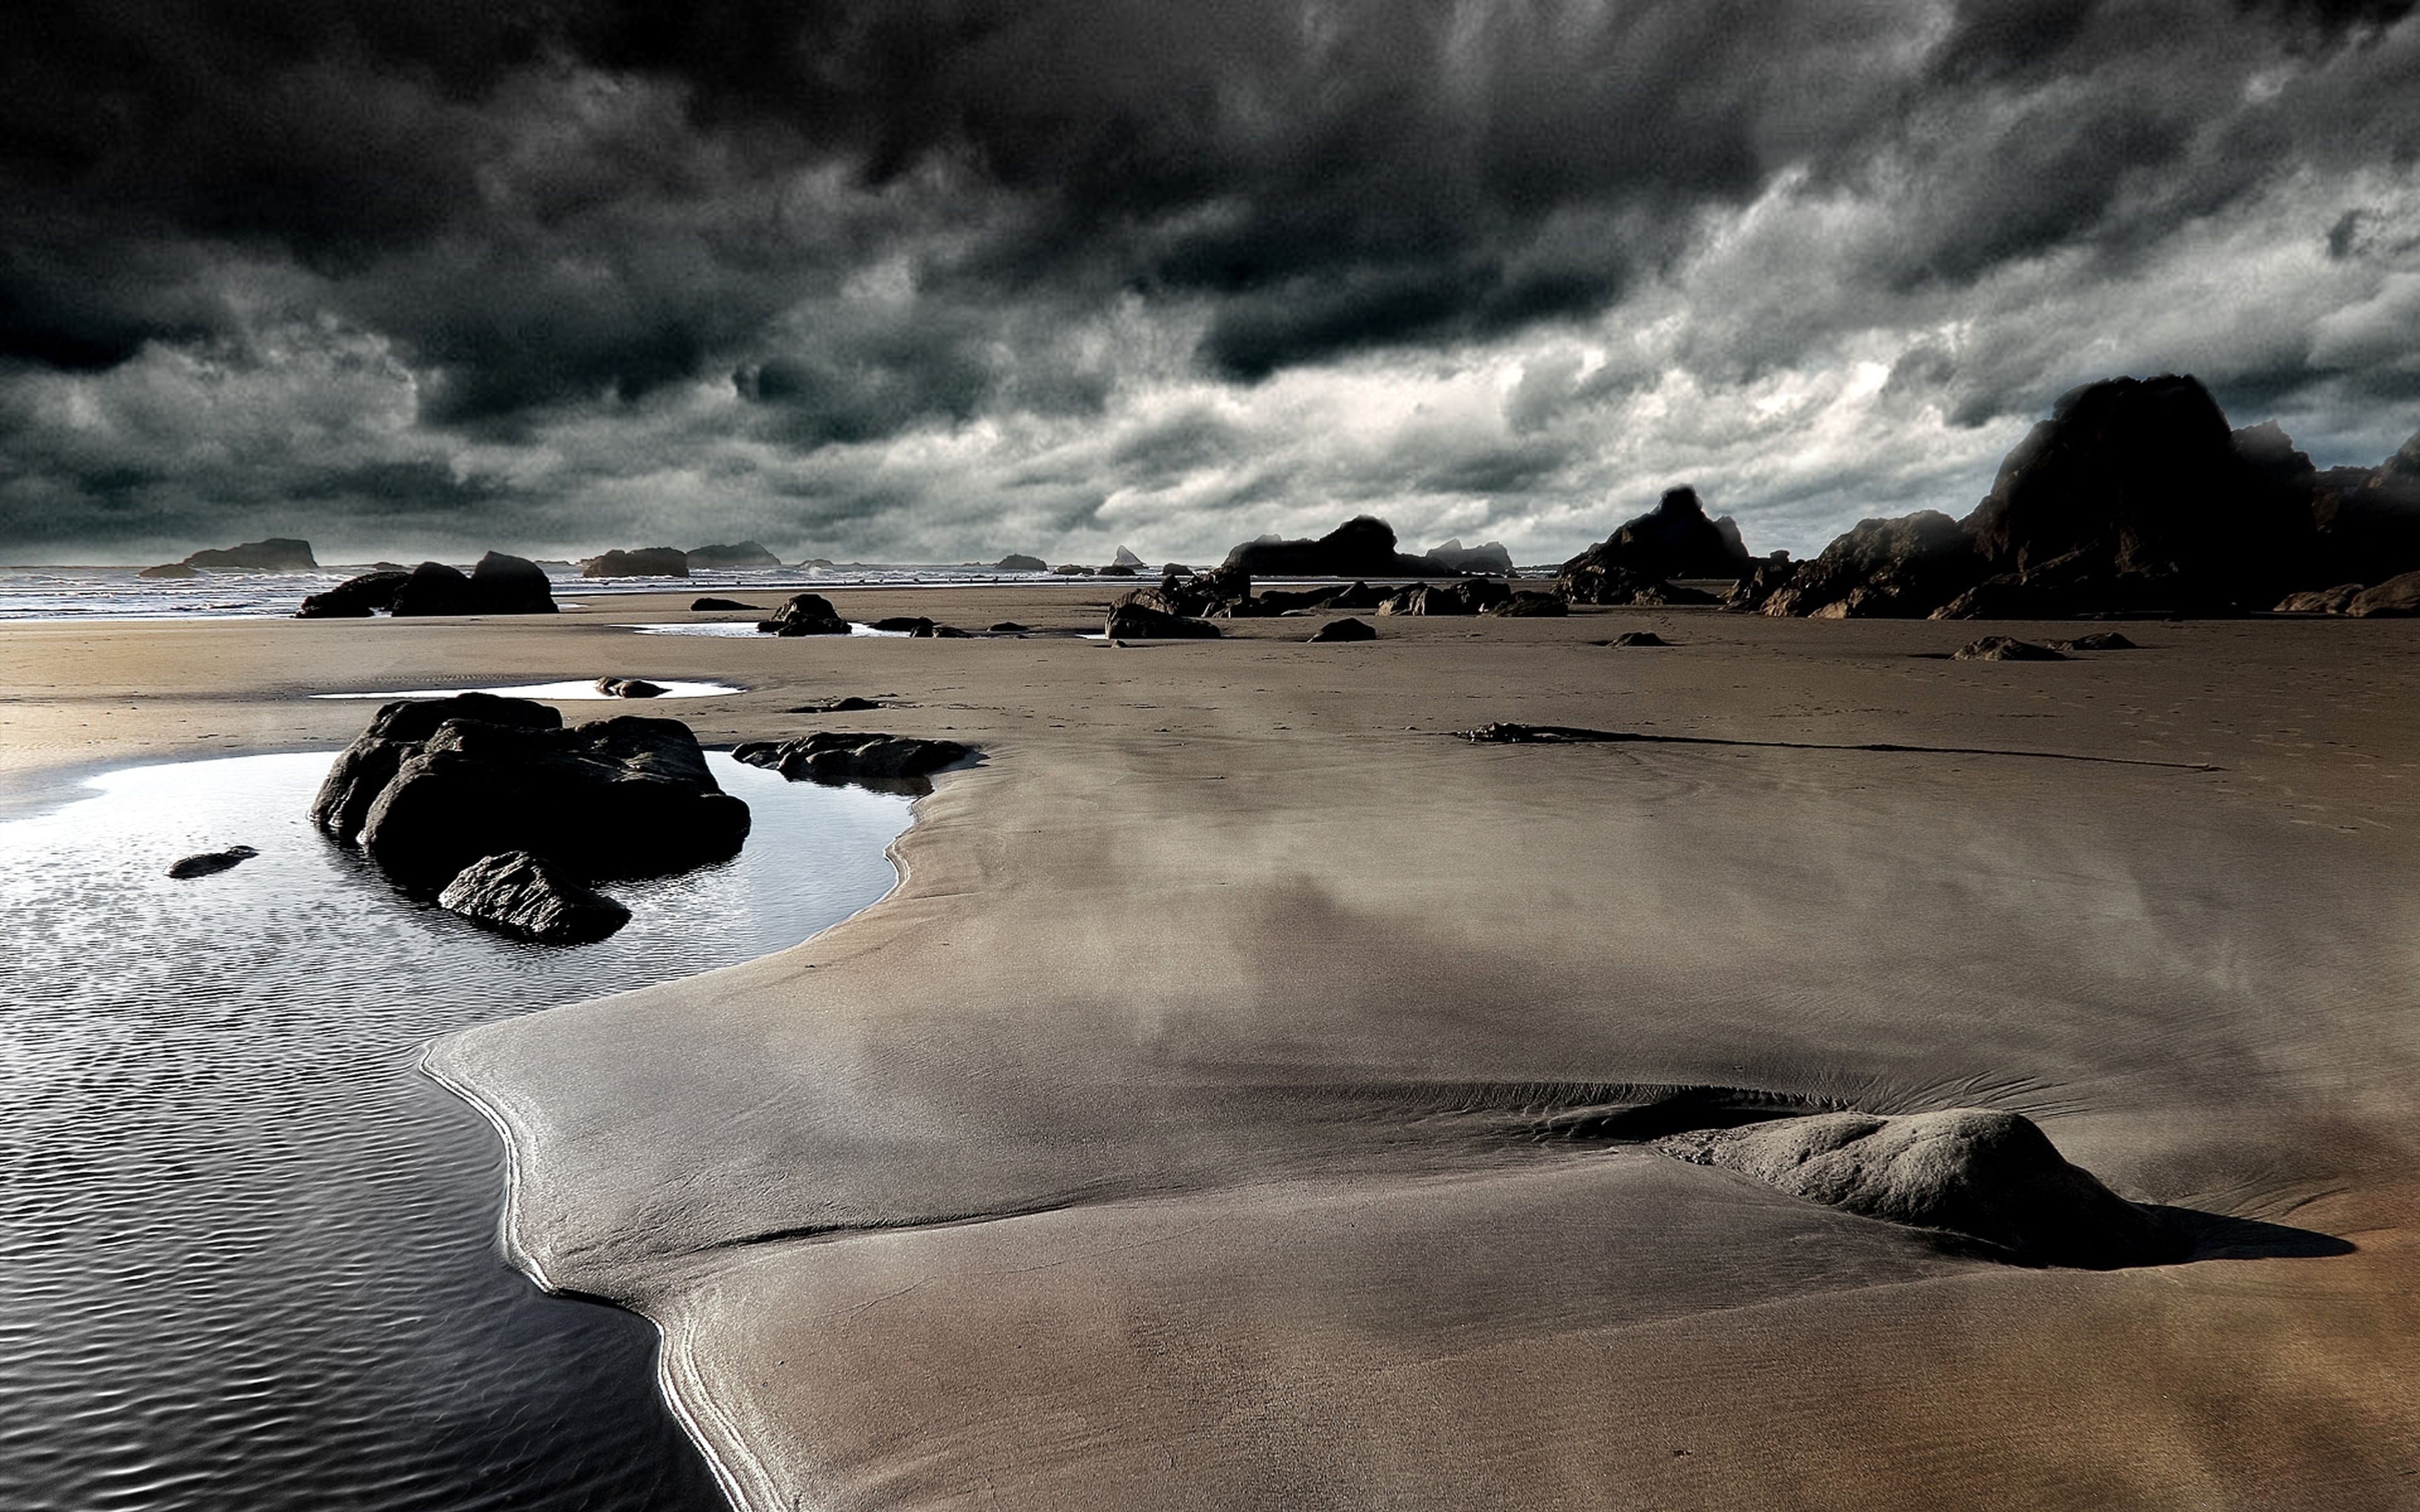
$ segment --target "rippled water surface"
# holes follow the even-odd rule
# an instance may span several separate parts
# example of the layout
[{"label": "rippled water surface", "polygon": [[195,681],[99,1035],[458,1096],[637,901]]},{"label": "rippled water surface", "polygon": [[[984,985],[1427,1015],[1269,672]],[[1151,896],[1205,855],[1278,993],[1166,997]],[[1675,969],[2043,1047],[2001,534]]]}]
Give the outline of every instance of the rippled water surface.
[{"label": "rippled water surface", "polygon": [[[486,1120],[416,1071],[424,1041],[455,1027],[741,961],[794,943],[881,896],[893,879],[882,848],[908,821],[903,798],[793,784],[714,755],[717,779],[751,803],[755,828],[738,859],[679,878],[613,887],[634,921],[602,945],[559,950],[504,941],[401,895],[309,827],[303,812],[328,752],[181,764],[113,772],[56,811],[0,825],[0,1506],[14,1512],[147,1508],[690,1509],[721,1505],[710,1477],[655,1396],[653,1329],[617,1310],[544,1296],[504,1264],[497,1241],[503,1154]],[[262,854],[229,872],[183,883],[163,875],[176,857],[240,843]]]}]

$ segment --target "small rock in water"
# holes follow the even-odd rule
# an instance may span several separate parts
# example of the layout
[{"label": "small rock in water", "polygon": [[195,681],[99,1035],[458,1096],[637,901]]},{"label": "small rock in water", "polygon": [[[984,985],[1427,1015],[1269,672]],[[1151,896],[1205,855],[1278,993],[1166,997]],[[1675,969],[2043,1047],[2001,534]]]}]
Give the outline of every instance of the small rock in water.
[{"label": "small rock in water", "polygon": [[1619,648],[1667,647],[1671,645],[1653,631],[1633,631],[1623,633],[1614,638],[1608,644]]},{"label": "small rock in water", "polygon": [[661,686],[638,678],[608,676],[597,679],[594,686],[597,691],[610,697],[628,699],[648,699],[664,695],[668,690]]},{"label": "small rock in water", "polygon": [[2040,661],[2066,659],[2064,654],[2050,647],[1999,635],[1982,637],[1955,652],[1951,659],[1996,661],[2029,660]]},{"label": "small rock in water", "polygon": [[439,894],[439,904],[489,929],[545,944],[588,944],[613,934],[629,920],[628,910],[524,850],[485,856],[461,870]]},{"label": "small rock in water", "polygon": [[1326,643],[1373,640],[1379,637],[1374,627],[1358,618],[1347,617],[1324,625],[1307,639],[1306,643]]},{"label": "small rock in water", "polygon": [[204,853],[186,856],[173,863],[167,870],[167,874],[174,879],[191,879],[218,873],[231,869],[258,854],[256,849],[243,845],[235,845],[219,852]]}]

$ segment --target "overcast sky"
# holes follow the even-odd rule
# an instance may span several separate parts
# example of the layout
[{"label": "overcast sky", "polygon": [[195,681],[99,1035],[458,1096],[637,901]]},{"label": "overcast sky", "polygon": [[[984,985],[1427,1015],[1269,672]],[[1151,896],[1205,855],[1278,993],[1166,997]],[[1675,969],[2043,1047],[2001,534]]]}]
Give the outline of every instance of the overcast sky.
[{"label": "overcast sky", "polygon": [[271,532],[309,536],[324,559],[759,539],[784,555],[881,559],[1211,557],[1264,530],[1302,534],[1375,511],[1416,546],[1500,538],[1526,563],[1568,556],[1681,482],[1742,520],[1751,548],[1809,551],[1862,516],[1973,507],[2001,455],[2066,388],[2116,373],[2195,372],[2241,424],[2276,417],[2320,464],[2377,462],[2420,427],[2420,16],[2377,0],[870,0],[641,5],[637,0],[55,0],[13,13],[0,75],[0,560],[149,561]]}]

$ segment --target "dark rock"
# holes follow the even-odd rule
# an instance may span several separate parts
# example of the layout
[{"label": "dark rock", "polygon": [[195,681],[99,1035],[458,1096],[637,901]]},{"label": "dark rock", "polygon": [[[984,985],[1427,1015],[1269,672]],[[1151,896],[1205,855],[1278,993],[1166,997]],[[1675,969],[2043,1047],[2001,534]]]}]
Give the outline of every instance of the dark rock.
[{"label": "dark rock", "polygon": [[2048,642],[2052,649],[2065,653],[2085,652],[2109,652],[2138,649],[2137,644],[2121,633],[2114,631],[2102,631],[2070,640]]},{"label": "dark rock", "polygon": [[737,570],[776,568],[782,565],[778,558],[759,543],[752,540],[734,544],[716,544],[690,549],[683,554],[688,570]]},{"label": "dark rock", "polygon": [[606,579],[638,577],[689,577],[690,567],[687,553],[677,548],[659,547],[634,549],[611,549],[582,563],[582,576],[586,579]]},{"label": "dark rock", "polygon": [[1740,1128],[1698,1131],[1659,1140],[1657,1148],[1683,1160],[1738,1172],[1789,1193],[1866,1216],[1976,1241],[2017,1263],[2099,1269],[2167,1263],[2184,1257],[2185,1244],[2151,1213],[2118,1196],[2086,1172],[2066,1162],[2038,1127],[2020,1115],[1993,1110],[1962,1109],[1889,1118],[1849,1112],[1781,1119]]},{"label": "dark rock", "polygon": [[1307,643],[1328,643],[1374,640],[1379,636],[1374,627],[1357,618],[1348,617],[1326,623],[1307,639]]},{"label": "dark rock", "polygon": [[1457,537],[1428,551],[1427,556],[1455,572],[1511,578],[1514,570],[1514,564],[1508,548],[1496,541],[1466,548]]},{"label": "dark rock", "polygon": [[235,845],[221,851],[185,856],[173,863],[166,871],[169,877],[181,880],[196,878],[228,871],[258,854],[256,849],[243,845]]},{"label": "dark rock", "polygon": [[918,616],[889,616],[869,623],[869,628],[878,631],[893,633],[911,633],[930,627],[934,623],[928,618]]},{"label": "dark rock", "polygon": [[1222,567],[1254,576],[1365,578],[1384,575],[1451,577],[1455,572],[1433,556],[1410,556],[1397,551],[1397,534],[1383,520],[1366,515],[1353,518],[1321,538],[1286,540],[1271,534],[1233,548]]},{"label": "dark rock", "polygon": [[971,758],[974,748],[958,742],[865,733],[822,732],[783,742],[750,742],[734,748],[733,758],[747,764],[774,769],[791,780],[808,779],[828,784],[920,779]]},{"label": "dark rock", "polygon": [[1630,631],[1617,636],[1607,644],[1619,648],[1644,648],[1666,647],[1671,644],[1653,632],[1650,631]]},{"label": "dark rock", "polygon": [[184,566],[213,570],[251,570],[279,572],[316,571],[318,566],[307,541],[294,538],[270,538],[227,548],[196,551],[183,560]]},{"label": "dark rock", "polygon": [[1106,633],[1114,640],[1177,639],[1212,639],[1221,637],[1218,627],[1205,620],[1167,612],[1140,603],[1124,602],[1109,608],[1105,624]]},{"label": "dark rock", "polygon": [[1620,607],[1640,607],[1644,608],[1711,605],[1718,601],[1711,593],[1674,584],[1668,580],[1617,566],[1600,569],[1589,568],[1559,578],[1556,584],[1558,594],[1567,595],[1568,602]]},{"label": "dark rock", "polygon": [[694,612],[725,611],[741,611],[763,612],[762,607],[730,599],[705,595],[692,601],[690,609]]},{"label": "dark rock", "polygon": [[919,625],[909,632],[910,638],[926,639],[963,639],[973,638],[972,633],[957,627],[935,623],[928,620]]},{"label": "dark rock", "polygon": [[1758,562],[1720,601],[1720,608],[1729,612],[1761,612],[1768,600],[1792,581],[1800,564],[1777,556]]},{"label": "dark rock", "polygon": [[1043,573],[1050,570],[1048,563],[1041,559],[1028,555],[1013,553],[1006,555],[994,564],[995,570],[1009,572],[1032,573]]},{"label": "dark rock", "polygon": [[995,624],[989,627],[989,633],[1017,635],[1029,633],[1029,627],[1017,623],[1002,621]]},{"label": "dark rock", "polygon": [[2062,653],[2052,648],[2005,636],[1995,635],[1981,638],[1953,653],[1953,660],[2010,661],[2018,660],[2043,661],[2067,659]]},{"label": "dark rock", "polygon": [[137,574],[138,578],[149,579],[182,579],[198,578],[202,575],[199,570],[180,563],[163,564],[144,568]]},{"label": "dark rock", "polygon": [[1061,565],[1051,569],[1055,575],[1065,577],[1087,577],[1095,575],[1092,567],[1069,563]]},{"label": "dark rock", "polygon": [[547,944],[583,944],[606,938],[628,922],[629,911],[530,852],[518,850],[480,857],[458,871],[438,894],[439,904],[482,926],[516,937]]},{"label": "dark rock", "polygon": [[364,573],[320,593],[305,596],[296,613],[297,618],[343,617],[368,617],[378,610],[391,610],[399,594],[411,576],[409,571],[386,571]]},{"label": "dark rock", "polygon": [[2410,617],[2420,613],[2420,570],[2403,574],[2364,590],[2348,604],[2344,612],[2350,617]]},{"label": "dark rock", "polygon": [[759,622],[757,627],[760,632],[784,637],[817,635],[847,635],[850,631],[849,623],[841,618],[827,598],[813,593],[801,593],[789,597],[768,619]]},{"label": "dark rock", "polygon": [[339,841],[358,841],[374,861],[407,887],[433,891],[479,856],[523,849],[586,878],[657,875],[726,858],[737,851],[750,826],[746,804],[720,791],[692,733],[678,721],[625,716],[565,730],[553,709],[526,701],[463,695],[454,699],[386,705],[333,767],[312,809],[314,823]]},{"label": "dark rock", "polygon": [[1561,617],[1569,615],[1569,607],[1565,600],[1556,594],[1530,592],[1515,592],[1507,599],[1487,608],[1482,612],[1491,615],[1506,617]]},{"label": "dark rock", "polygon": [[1596,580],[1606,578],[1651,581],[1680,578],[1741,578],[1757,564],[1746,551],[1737,526],[1729,517],[1711,521],[1694,489],[1684,486],[1667,490],[1655,509],[1621,526],[1606,541],[1563,564],[1557,584],[1572,601],[1589,603],[1625,602],[1602,596]]},{"label": "dark rock", "polygon": [[2284,614],[2343,614],[2365,589],[2360,582],[2348,582],[2329,589],[2309,591],[2290,594],[2277,604],[2273,612]]},{"label": "dark rock", "polygon": [[1138,575],[1138,569],[1133,566],[1119,564],[1110,564],[1099,568],[1096,575],[1104,577],[1132,578]]},{"label": "dark rock", "polygon": [[1973,539],[1959,522],[1935,510],[1896,518],[1864,520],[1797,568],[1761,605],[1766,615],[1837,618],[1877,617],[1922,618],[1988,576],[1988,566],[1977,553]]},{"label": "dark rock", "polygon": [[607,676],[597,679],[594,686],[597,691],[611,697],[628,699],[648,699],[661,696],[668,690],[661,686],[638,678]]},{"label": "dark rock", "polygon": [[1448,584],[1415,584],[1392,595],[1377,607],[1376,613],[1388,616],[1475,615],[1511,602],[1512,591],[1500,580],[1489,579],[1470,579]]},{"label": "dark rock", "polygon": [[556,613],[550,582],[542,569],[528,560],[490,551],[483,556],[468,577],[447,564],[423,562],[394,593],[390,608],[396,617],[473,614]]},{"label": "dark rock", "polygon": [[857,696],[848,696],[820,703],[797,706],[786,711],[793,714],[814,714],[817,715],[873,710],[882,706],[878,702]]}]

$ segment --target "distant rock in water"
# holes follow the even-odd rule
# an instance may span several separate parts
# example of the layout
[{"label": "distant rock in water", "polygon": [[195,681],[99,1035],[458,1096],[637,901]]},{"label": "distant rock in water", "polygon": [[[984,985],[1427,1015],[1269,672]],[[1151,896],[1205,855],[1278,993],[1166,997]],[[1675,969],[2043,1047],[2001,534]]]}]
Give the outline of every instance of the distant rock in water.
[{"label": "distant rock in water", "polygon": [[2163,1264],[2184,1258],[2187,1245],[2150,1212],[2118,1196],[2087,1172],[2066,1162],[2038,1127],[2019,1114],[1992,1110],[1962,1109],[1895,1117],[1848,1112],[1780,1119],[1739,1128],[1690,1132],[1657,1141],[1658,1149],[1688,1162],[1734,1171],[1786,1192],[1866,1216],[1978,1242],[2018,1264],[2097,1269]]},{"label": "distant rock in water", "polygon": [[630,549],[612,549],[582,562],[582,576],[585,579],[609,579],[637,577],[689,577],[689,554],[677,548],[659,547]]},{"label": "distant rock in water", "polygon": [[1454,572],[1510,577],[1515,568],[1509,548],[1497,542],[1490,542],[1475,547],[1465,547],[1459,538],[1453,538],[1442,545],[1430,549],[1426,555]]},{"label": "distant rock in water", "polygon": [[440,905],[496,932],[540,943],[563,945],[591,943],[610,936],[629,921],[629,910],[526,850],[486,856],[460,870],[437,896]]},{"label": "distant rock in water", "polygon": [[142,569],[137,573],[138,578],[148,579],[185,579],[197,578],[202,575],[199,570],[180,563],[151,566]]},{"label": "distant rock in water", "polygon": [[2067,659],[2062,653],[2049,647],[2001,635],[1982,637],[1953,653],[1953,659],[1974,661],[2051,661]]},{"label": "distant rock in water", "polygon": [[1329,643],[1369,641],[1378,639],[1378,633],[1373,626],[1357,618],[1347,617],[1326,623],[1307,639],[1307,643]]},{"label": "distant rock in water", "polygon": [[484,555],[468,576],[446,564],[427,561],[415,567],[393,595],[390,611],[397,617],[442,615],[547,613],[558,612],[545,571],[528,560],[491,551]]},{"label": "distant rock in water", "polygon": [[189,856],[177,860],[167,870],[167,875],[173,879],[187,880],[226,872],[259,854],[256,849],[243,845],[235,845],[221,851]]},{"label": "distant rock in water", "polygon": [[828,599],[814,593],[800,593],[790,597],[768,618],[757,624],[759,632],[783,637],[796,637],[814,635],[846,635],[850,633],[849,623],[841,618]]},{"label": "distant rock in water", "polygon": [[1272,534],[1235,546],[1227,556],[1222,567],[1256,577],[1316,577],[1366,578],[1377,576],[1451,577],[1456,572],[1432,556],[1409,556],[1397,550],[1397,537],[1391,527],[1375,517],[1364,516],[1350,519],[1326,535],[1316,539],[1283,539]]},{"label": "distant rock in water", "polygon": [[1130,572],[1141,569],[1145,564],[1141,559],[1122,544],[1116,549],[1110,566]]},{"label": "distant rock in water", "polygon": [[183,560],[184,566],[211,570],[248,570],[280,572],[317,571],[318,566],[307,540],[273,537],[227,548],[197,550]]},{"label": "distant rock in water", "polygon": [[1667,490],[1654,509],[1620,526],[1606,540],[1563,564],[1557,586],[1572,602],[1616,603],[1628,600],[1604,596],[1603,580],[1656,581],[1680,578],[1740,578],[1755,566],[1732,518],[1710,519],[1693,488],[1683,486]]},{"label": "distant rock in water", "polygon": [[737,570],[777,568],[783,564],[776,555],[755,541],[751,540],[738,543],[711,545],[690,549],[683,554],[687,570]]},{"label": "distant rock in water", "polygon": [[1475,615],[1510,603],[1512,593],[1502,581],[1490,579],[1472,579],[1451,583],[1422,583],[1406,588],[1381,603],[1375,612],[1385,616],[1453,616]]},{"label": "distant rock in water", "polygon": [[1039,558],[1024,554],[1011,553],[1004,556],[993,565],[995,570],[1006,572],[1033,573],[1045,573],[1050,571],[1049,563]]},{"label": "distant rock in water", "polygon": [[691,612],[734,611],[764,612],[761,607],[725,598],[710,596],[703,596],[692,601],[690,608]]},{"label": "distant rock in water", "polygon": [[1109,608],[1105,622],[1105,633],[1112,640],[1188,639],[1217,639],[1222,634],[1217,625],[1205,620],[1166,612],[1140,603],[1126,602]]},{"label": "distant rock in water", "polygon": [[392,610],[399,594],[413,575],[408,570],[378,570],[356,576],[327,591],[305,596],[295,616],[299,618],[359,618],[371,616],[376,611]]},{"label": "distant rock in water", "polygon": [[887,733],[822,732],[784,742],[747,742],[734,748],[734,760],[773,769],[791,780],[808,779],[825,783],[914,780],[923,779],[973,757],[974,748],[955,741],[900,736]]},{"label": "distant rock in water", "polygon": [[750,826],[746,804],[720,791],[692,733],[677,721],[628,715],[564,730],[557,710],[531,701],[467,694],[442,700],[396,702],[380,707],[364,734],[337,757],[311,809],[313,823],[339,843],[358,843],[381,869],[406,887],[433,894],[480,857],[525,850],[581,880],[660,875],[737,855]]},{"label": "distant rock in water", "polygon": [[643,679],[628,677],[608,676],[597,679],[594,686],[597,691],[610,697],[628,699],[650,699],[663,696],[668,690],[663,687]]}]

